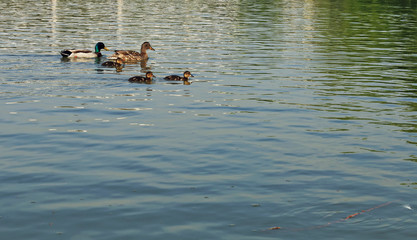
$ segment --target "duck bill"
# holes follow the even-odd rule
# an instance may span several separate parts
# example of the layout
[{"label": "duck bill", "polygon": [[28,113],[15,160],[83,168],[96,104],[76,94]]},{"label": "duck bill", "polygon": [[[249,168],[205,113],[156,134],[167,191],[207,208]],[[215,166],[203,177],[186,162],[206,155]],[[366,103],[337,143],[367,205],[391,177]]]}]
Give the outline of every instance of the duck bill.
[{"label": "duck bill", "polygon": [[104,50],[108,51],[110,50],[106,47],[104,47]]},{"label": "duck bill", "polygon": [[150,46],[150,50],[156,51],[155,50],[154,48]]}]

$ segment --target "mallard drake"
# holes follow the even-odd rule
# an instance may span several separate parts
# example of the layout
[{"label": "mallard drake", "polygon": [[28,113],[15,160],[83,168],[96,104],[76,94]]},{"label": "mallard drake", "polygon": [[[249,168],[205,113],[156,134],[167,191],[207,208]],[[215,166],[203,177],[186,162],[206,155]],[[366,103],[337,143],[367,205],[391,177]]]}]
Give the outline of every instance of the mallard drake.
[{"label": "mallard drake", "polygon": [[142,83],[151,84],[152,82],[152,78],[156,76],[150,71],[147,71],[145,76],[135,76],[128,79],[129,82],[136,83]]},{"label": "mallard drake", "polygon": [[134,62],[146,60],[149,58],[146,51],[149,49],[155,51],[152,47],[149,42],[144,42],[141,46],[141,51],[140,53],[132,50],[116,50],[114,54],[107,58],[110,59],[115,59],[120,58],[125,62]]},{"label": "mallard drake", "polygon": [[101,57],[102,55],[100,51],[101,51],[101,49],[109,50],[102,42],[98,42],[95,46],[95,51],[79,49],[69,49],[61,51],[60,53],[63,57],[72,58],[90,58]]},{"label": "mallard drake", "polygon": [[164,78],[165,80],[174,81],[187,81],[187,83],[190,77],[194,77],[189,71],[185,71],[183,74],[183,77],[181,77],[177,75],[171,75],[167,76]]}]

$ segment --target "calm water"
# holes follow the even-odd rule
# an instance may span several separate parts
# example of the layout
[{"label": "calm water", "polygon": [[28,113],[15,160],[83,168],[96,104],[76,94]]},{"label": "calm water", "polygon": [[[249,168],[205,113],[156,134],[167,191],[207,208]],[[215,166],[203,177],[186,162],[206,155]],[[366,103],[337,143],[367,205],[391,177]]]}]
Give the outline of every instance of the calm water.
[{"label": "calm water", "polygon": [[[417,5],[412,1],[332,1],[328,0],[282,1],[58,1],[9,0],[0,2],[0,84],[0,239],[102,239],[251,239],[416,239],[417,208]],[[93,48],[97,41],[103,41],[109,49],[139,49],[141,42],[149,41],[155,49],[146,64],[129,64],[120,72],[99,65],[106,58],[83,61],[63,61],[58,52],[65,48]],[[195,76],[191,85],[172,84],[162,79],[168,74],[180,74],[189,69]],[[128,77],[144,74],[149,69],[158,77],[153,85],[128,83]],[[341,220],[362,210],[369,210],[346,220]],[[271,232],[270,227],[283,227]]]}]

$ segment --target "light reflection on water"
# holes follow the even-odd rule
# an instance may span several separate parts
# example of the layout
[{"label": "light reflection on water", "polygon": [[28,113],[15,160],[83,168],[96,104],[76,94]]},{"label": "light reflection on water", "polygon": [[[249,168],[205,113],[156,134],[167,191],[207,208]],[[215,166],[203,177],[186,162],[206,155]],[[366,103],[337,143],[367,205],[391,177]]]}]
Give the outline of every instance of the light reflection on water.
[{"label": "light reflection on water", "polygon": [[[0,166],[1,195],[0,230],[8,239],[40,238],[97,239],[141,238],[148,239],[268,239],[342,238],[345,233],[360,239],[392,238],[413,239],[415,220],[413,211],[402,206],[414,207],[415,192],[416,134],[415,5],[411,3],[368,3],[364,1],[333,2],[329,1],[160,1],[142,2],[121,0],[115,1],[27,1],[11,0],[0,4],[9,14],[0,16],[2,30],[0,52],[1,155]],[[155,49],[147,63],[128,64],[120,71],[99,65],[106,59],[95,59],[68,61],[60,58],[59,51],[69,47],[92,49],[99,40],[111,49],[139,49],[142,42],[149,41]],[[361,209],[369,209],[390,200],[395,203],[337,224],[309,231],[259,231],[274,226],[304,229],[343,218]],[[190,86],[163,81],[165,75],[180,74],[188,69],[195,75]],[[157,76],[154,84],[133,84],[126,81],[130,76],[143,75],[149,69]]]}]

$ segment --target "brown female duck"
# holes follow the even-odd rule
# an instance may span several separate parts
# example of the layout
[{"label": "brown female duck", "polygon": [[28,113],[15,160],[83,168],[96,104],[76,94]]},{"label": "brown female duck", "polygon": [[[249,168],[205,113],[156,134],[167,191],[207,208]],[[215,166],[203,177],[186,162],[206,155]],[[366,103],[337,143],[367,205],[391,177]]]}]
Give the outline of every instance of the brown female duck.
[{"label": "brown female duck", "polygon": [[116,50],[114,54],[111,56],[107,58],[110,59],[115,59],[120,58],[125,62],[134,62],[146,60],[149,58],[146,51],[149,49],[155,51],[152,47],[149,42],[144,42],[141,47],[141,51],[140,53],[132,50]]}]

